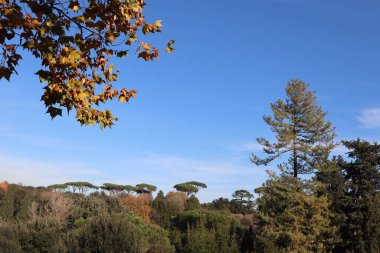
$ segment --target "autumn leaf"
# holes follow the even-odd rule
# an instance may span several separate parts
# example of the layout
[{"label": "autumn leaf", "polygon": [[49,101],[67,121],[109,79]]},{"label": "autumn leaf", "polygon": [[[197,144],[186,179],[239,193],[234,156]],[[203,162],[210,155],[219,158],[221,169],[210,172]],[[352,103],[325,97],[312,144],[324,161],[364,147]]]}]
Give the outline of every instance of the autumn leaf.
[{"label": "autumn leaf", "polygon": [[76,1],[71,1],[68,7],[74,11],[75,12],[77,12],[80,8],[79,3]]},{"label": "autumn leaf", "polygon": [[[96,109],[100,102],[105,103],[113,99],[117,99],[121,102],[126,102],[135,97],[136,90],[117,89],[112,85],[118,81],[118,71],[113,71],[114,67],[110,62],[113,57],[123,58],[127,56],[132,44],[138,42],[137,58],[141,58],[147,61],[158,59],[160,51],[151,44],[144,42],[143,35],[161,32],[162,21],[158,20],[151,24],[146,22],[143,13],[145,2],[141,0],[123,1],[118,0],[96,1],[83,0],[80,5],[78,0],[60,1],[56,0],[46,1],[8,1],[0,0],[0,11],[2,15],[0,34],[0,50],[1,54],[0,77],[9,80],[13,74],[17,74],[16,67],[21,57],[18,51],[28,52],[40,62],[36,74],[41,82],[46,84],[41,98],[52,118],[62,115],[62,109],[75,110],[77,121],[82,125],[92,125],[99,124],[101,128],[111,127],[117,118],[108,110],[102,112]],[[166,51],[174,51],[172,45],[175,41],[170,41]]]},{"label": "autumn leaf", "polygon": [[155,22],[155,26],[160,27],[162,26],[161,21],[162,23],[162,20],[158,20]]},{"label": "autumn leaf", "polygon": [[175,49],[175,48],[171,46],[176,42],[173,40],[171,40],[168,44],[167,42],[166,52],[168,53],[172,53]]},{"label": "autumn leaf", "polygon": [[151,50],[151,46],[147,43],[146,43],[142,45],[143,50],[147,51],[150,50]]},{"label": "autumn leaf", "polygon": [[59,115],[60,116],[62,116],[62,109],[51,106],[49,106],[47,111],[45,112],[48,113],[49,113],[52,119]]}]

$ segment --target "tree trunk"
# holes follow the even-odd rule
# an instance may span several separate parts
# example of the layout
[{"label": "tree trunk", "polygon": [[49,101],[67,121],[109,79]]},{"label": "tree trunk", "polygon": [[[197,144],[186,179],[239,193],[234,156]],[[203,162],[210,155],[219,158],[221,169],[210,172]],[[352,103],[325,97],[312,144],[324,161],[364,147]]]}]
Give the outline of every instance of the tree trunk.
[{"label": "tree trunk", "polygon": [[[297,134],[296,127],[294,124],[293,129],[293,177],[296,178],[297,178],[298,174],[298,168],[297,157],[298,153],[297,146]],[[296,119],[295,113],[294,111],[294,116]]]},{"label": "tree trunk", "polygon": [[293,155],[293,177],[296,178],[297,178],[298,174],[298,170],[297,155],[297,149],[295,145],[294,144]]}]

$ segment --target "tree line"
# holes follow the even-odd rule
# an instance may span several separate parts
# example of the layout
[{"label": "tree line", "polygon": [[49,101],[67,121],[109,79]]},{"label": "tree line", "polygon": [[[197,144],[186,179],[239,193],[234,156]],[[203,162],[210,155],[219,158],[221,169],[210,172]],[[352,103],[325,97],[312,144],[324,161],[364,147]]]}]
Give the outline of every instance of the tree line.
[{"label": "tree line", "polygon": [[[100,189],[107,192],[111,195],[120,195],[121,193],[125,193],[128,195],[132,193],[140,194],[147,193],[149,194],[156,191],[157,187],[146,183],[137,184],[136,186],[128,185],[124,185],[109,183],[105,183],[101,186],[97,186],[89,182],[75,181],[77,182],[69,182],[62,184],[54,184],[47,186],[48,189],[52,189],[55,191],[70,191],[73,193],[79,193],[84,194],[89,191],[94,190]],[[177,184],[173,186],[177,191],[186,193],[187,197],[198,192],[200,188],[207,188],[207,185],[204,183],[196,181],[190,181],[183,183]],[[38,188],[44,188],[43,186]]]},{"label": "tree line", "polygon": [[[134,186],[105,183],[99,187],[87,182],[70,182],[37,188],[5,183],[0,184],[0,252],[181,252],[214,253],[225,252],[259,253],[266,252],[315,252],[380,253],[380,144],[359,139],[339,142],[335,141],[335,129],[331,122],[325,120],[326,114],[317,103],[315,93],[309,90],[309,85],[299,80],[291,80],[286,87],[286,99],[271,104],[272,115],[263,117],[274,133],[274,137],[258,138],[264,152],[251,155],[252,163],[259,165],[269,165],[278,161],[275,167],[268,171],[268,178],[263,184],[252,191],[239,189],[232,193],[231,198],[220,197],[208,203],[200,203],[195,194],[202,188],[208,188],[205,183],[194,181],[176,184],[173,191],[166,193],[159,191],[154,198],[152,192],[158,190],[156,186],[143,183]],[[331,155],[332,150],[338,145],[343,145],[347,150],[346,155]]]}]

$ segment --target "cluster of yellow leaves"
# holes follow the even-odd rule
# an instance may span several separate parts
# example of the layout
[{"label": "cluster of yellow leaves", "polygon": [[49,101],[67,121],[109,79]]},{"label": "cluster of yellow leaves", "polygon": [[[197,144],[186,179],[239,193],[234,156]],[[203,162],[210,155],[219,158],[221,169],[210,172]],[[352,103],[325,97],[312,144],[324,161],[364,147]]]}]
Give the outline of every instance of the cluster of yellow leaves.
[{"label": "cluster of yellow leaves", "polygon": [[[118,79],[117,71],[113,71],[114,65],[108,61],[113,57],[123,58],[128,55],[129,47],[135,50],[139,58],[149,61],[159,58],[159,50],[138,38],[138,33],[144,35],[161,32],[161,20],[152,23],[147,23],[143,14],[144,0],[95,0],[81,1],[75,0],[65,1],[61,0],[41,1],[18,0],[20,1],[0,0],[0,46],[2,57],[0,61],[0,77],[8,80],[12,74],[17,73],[15,67],[21,58],[18,49],[30,51],[36,58],[41,59],[42,68],[36,72],[42,83],[46,83],[41,99],[45,104],[47,111],[52,118],[62,114],[62,108],[68,111],[76,110],[76,119],[83,125],[90,125],[99,124],[101,128],[112,126],[117,119],[109,109],[99,110],[99,104],[113,99],[128,103],[131,98],[135,98],[136,90],[118,89],[113,85]],[[175,42],[170,40],[165,51],[169,53],[175,49],[171,45]],[[13,43],[19,40],[19,44]]]}]

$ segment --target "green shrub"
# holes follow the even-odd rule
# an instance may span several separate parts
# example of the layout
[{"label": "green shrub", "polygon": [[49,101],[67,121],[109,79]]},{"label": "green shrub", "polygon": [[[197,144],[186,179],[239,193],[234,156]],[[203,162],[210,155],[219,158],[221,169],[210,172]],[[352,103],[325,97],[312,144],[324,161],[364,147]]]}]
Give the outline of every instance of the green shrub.
[{"label": "green shrub", "polygon": [[107,214],[89,218],[85,222],[79,229],[74,230],[68,240],[70,247],[70,252],[120,252],[143,253],[147,252],[152,253],[167,253],[174,252],[174,248],[170,244],[166,231],[157,226],[144,223],[144,221],[139,218],[124,214]]},{"label": "green shrub", "polygon": [[0,252],[5,253],[17,253],[22,252],[21,246],[19,242],[19,229],[17,225],[13,223],[2,221],[0,221]]},{"label": "green shrub", "polygon": [[231,215],[227,215],[214,211],[198,209],[184,212],[176,217],[173,224],[173,230],[171,234],[171,237],[176,247],[177,252],[189,253],[193,252],[196,253],[228,253],[239,252],[239,249],[236,236],[236,232],[240,224],[238,220]]}]

